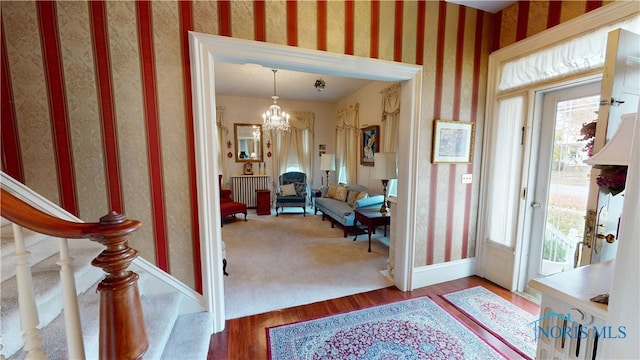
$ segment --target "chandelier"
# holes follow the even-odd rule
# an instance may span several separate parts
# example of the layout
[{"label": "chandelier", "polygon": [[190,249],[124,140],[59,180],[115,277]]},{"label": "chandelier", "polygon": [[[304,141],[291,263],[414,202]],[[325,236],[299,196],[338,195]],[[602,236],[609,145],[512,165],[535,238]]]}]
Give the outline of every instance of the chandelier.
[{"label": "chandelier", "polygon": [[289,122],[289,114],[283,111],[277,103],[278,98],[276,91],[276,72],[279,70],[272,69],[274,76],[274,94],[271,98],[273,99],[273,104],[269,108],[263,115],[263,124],[262,126],[265,131],[289,131],[290,127]]}]

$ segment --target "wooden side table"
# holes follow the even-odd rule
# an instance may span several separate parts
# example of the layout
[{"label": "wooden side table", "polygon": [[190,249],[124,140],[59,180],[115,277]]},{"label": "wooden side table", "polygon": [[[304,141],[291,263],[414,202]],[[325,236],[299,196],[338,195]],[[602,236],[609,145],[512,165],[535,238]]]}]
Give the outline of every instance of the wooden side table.
[{"label": "wooden side table", "polygon": [[[354,226],[358,227],[357,226],[358,222],[367,227],[368,237],[369,243],[368,252],[371,252],[371,235],[377,226],[384,226],[385,235],[386,237],[386,230],[390,223],[390,218],[389,213],[382,215],[379,210],[375,209],[370,210],[355,210]],[[356,229],[355,234],[354,241],[357,239],[358,229]]]},{"label": "wooden side table", "polygon": [[270,190],[266,189],[257,189],[256,192],[257,211],[257,215],[271,215],[270,204]]}]

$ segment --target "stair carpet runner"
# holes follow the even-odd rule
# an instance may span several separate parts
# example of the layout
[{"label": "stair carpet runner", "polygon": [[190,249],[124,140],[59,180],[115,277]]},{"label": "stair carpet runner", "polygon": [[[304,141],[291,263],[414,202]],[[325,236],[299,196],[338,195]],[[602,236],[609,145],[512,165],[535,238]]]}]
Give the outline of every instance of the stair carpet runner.
[{"label": "stair carpet runner", "polygon": [[[206,359],[211,335],[205,330],[212,320],[209,313],[201,313],[178,315],[182,295],[175,293],[144,295],[145,273],[141,273],[138,283],[149,344],[149,348],[143,357],[147,359]],[[62,298],[60,282],[59,265],[58,240],[23,229],[25,246],[30,253],[29,261],[32,266],[32,274],[40,324],[41,347],[50,359],[68,359],[62,311]],[[1,293],[1,355],[8,359],[23,359],[27,355],[22,349],[24,344],[19,316],[17,286],[13,256],[15,252],[12,225],[3,218],[0,235],[1,241]],[[88,242],[88,248],[70,250],[75,275],[86,359],[98,359],[99,303],[100,295],[96,289],[104,274],[102,270],[91,265],[91,261],[102,251],[103,247],[96,243]]]}]

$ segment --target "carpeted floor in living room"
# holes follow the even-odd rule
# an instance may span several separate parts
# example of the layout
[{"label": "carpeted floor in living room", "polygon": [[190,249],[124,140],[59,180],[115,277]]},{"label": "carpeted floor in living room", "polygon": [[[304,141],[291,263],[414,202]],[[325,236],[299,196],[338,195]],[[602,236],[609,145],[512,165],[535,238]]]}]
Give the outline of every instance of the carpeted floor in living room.
[{"label": "carpeted floor in living room", "polygon": [[388,247],[378,241],[384,236],[382,227],[372,237],[372,253],[367,252],[368,242],[366,233],[358,236],[357,241],[353,241],[353,234],[344,239],[342,229],[338,226],[332,229],[330,220],[322,221],[322,215],[313,215],[313,210],[309,208],[305,217],[300,208],[288,208],[276,218],[274,209],[271,216],[257,216],[254,208],[249,210],[246,223],[241,216],[225,219],[222,228],[222,238],[226,244],[227,268],[229,275],[224,279],[226,318],[231,319],[321,301],[383,288],[394,284],[384,276],[387,267]]}]

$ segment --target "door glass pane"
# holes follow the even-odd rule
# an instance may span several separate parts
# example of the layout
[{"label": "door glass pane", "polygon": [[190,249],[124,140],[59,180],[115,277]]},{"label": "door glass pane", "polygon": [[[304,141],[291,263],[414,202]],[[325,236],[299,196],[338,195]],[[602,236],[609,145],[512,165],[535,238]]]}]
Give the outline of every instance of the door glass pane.
[{"label": "door glass pane", "polygon": [[595,95],[571,100],[558,101],[556,105],[556,113],[549,193],[546,212],[547,216],[544,237],[541,274],[546,275],[568,270],[574,268],[574,256],[577,244],[582,240],[589,190],[589,176],[591,167],[583,162],[589,157],[587,144],[591,140],[584,140],[581,131],[584,125],[593,122],[597,117],[597,112],[599,105],[599,95]]}]

